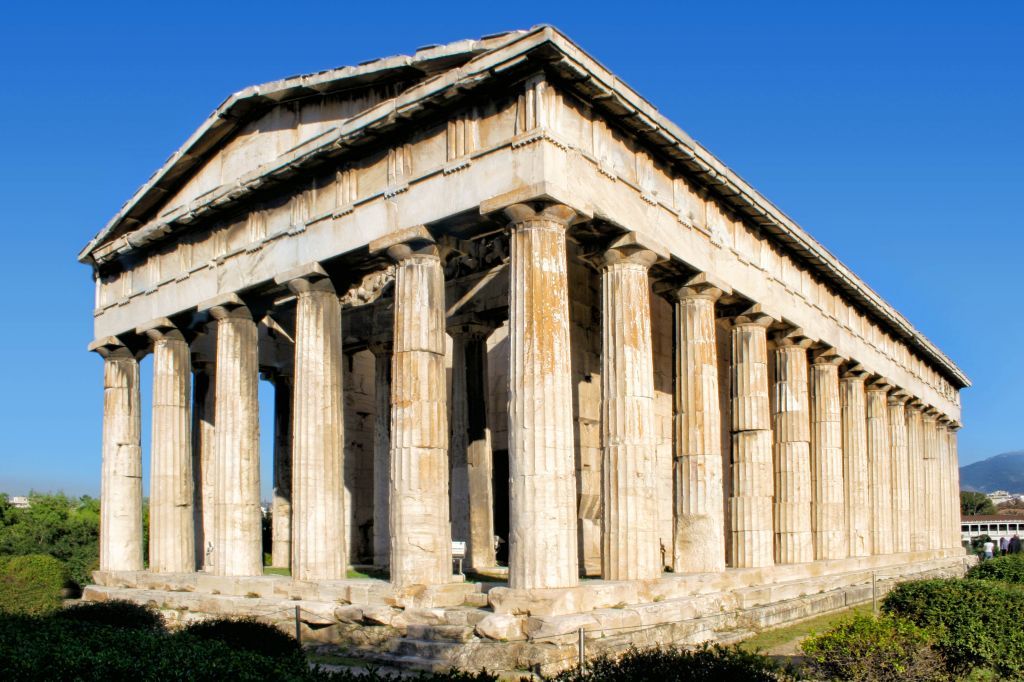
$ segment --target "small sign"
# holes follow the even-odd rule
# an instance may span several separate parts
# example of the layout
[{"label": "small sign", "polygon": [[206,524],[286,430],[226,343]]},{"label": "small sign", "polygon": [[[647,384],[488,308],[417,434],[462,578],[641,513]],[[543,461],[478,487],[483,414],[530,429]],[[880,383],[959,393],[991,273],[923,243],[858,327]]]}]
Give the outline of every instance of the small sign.
[{"label": "small sign", "polygon": [[452,547],[452,558],[465,558],[466,554],[467,543],[464,541],[452,541],[451,545]]}]

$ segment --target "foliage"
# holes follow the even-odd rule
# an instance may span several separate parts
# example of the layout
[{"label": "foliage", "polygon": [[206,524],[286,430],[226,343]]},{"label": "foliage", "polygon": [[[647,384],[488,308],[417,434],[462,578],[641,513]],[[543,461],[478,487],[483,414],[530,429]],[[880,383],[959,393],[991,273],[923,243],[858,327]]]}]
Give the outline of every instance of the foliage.
[{"label": "foliage", "polygon": [[826,632],[809,638],[803,642],[802,648],[808,659],[810,668],[820,679],[862,682],[928,682],[947,679],[944,663],[940,655],[933,647],[925,631],[909,621],[893,616],[872,617],[859,615],[840,623]]},{"label": "foliage", "polygon": [[66,582],[66,569],[63,563],[51,556],[40,554],[29,554],[20,556],[0,557],[0,612],[36,614],[47,613],[60,607],[62,600],[61,591]]},{"label": "foliage", "polygon": [[699,648],[692,650],[670,647],[643,650],[631,649],[620,657],[600,657],[589,662],[585,670],[573,669],[552,678],[555,682],[596,682],[626,680],[657,680],[661,682],[684,681],[691,682],[733,680],[743,680],[751,682],[769,682],[795,680],[794,676],[763,655],[743,651],[739,648],[705,644]]},{"label": "foliage", "polygon": [[133,629],[158,631],[163,629],[163,621],[158,612],[153,608],[124,600],[112,600],[104,602],[86,602],[55,612],[54,617],[61,620]]},{"label": "foliage", "polygon": [[988,669],[1003,679],[1024,679],[1024,629],[1020,625],[1024,620],[1024,594],[1016,587],[990,581],[963,579],[913,581],[901,584],[886,596],[883,607],[885,612],[906,618],[927,631],[934,641],[950,672],[957,675],[964,675],[975,669]]},{"label": "foliage", "polygon": [[996,514],[996,510],[991,500],[984,493],[976,492],[960,491],[961,514],[970,516],[985,515],[992,515]]},{"label": "foliage", "polygon": [[967,574],[967,578],[996,581],[1017,584],[1024,584],[1024,554],[1009,554],[982,562],[972,568]]},{"label": "foliage", "polygon": [[66,563],[69,579],[80,586],[90,582],[90,574],[98,565],[99,500],[86,496],[76,499],[61,494],[46,495],[32,493],[29,497],[30,507],[26,509],[13,508],[5,496],[0,497],[0,555],[48,554]]},{"label": "foliage", "polygon": [[290,635],[270,624],[251,618],[222,618],[191,623],[183,632],[188,635],[200,639],[220,641],[233,649],[260,653],[271,656],[287,656],[296,654],[301,650],[298,642]]}]

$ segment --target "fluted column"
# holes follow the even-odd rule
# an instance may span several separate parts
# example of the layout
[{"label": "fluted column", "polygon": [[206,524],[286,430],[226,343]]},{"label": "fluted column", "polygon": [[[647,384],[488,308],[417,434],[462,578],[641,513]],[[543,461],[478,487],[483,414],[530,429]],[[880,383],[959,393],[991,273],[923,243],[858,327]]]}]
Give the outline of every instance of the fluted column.
[{"label": "fluted column", "polygon": [[937,435],[937,413],[929,407],[923,414],[922,421],[923,449],[923,457],[925,476],[926,549],[932,550],[937,549],[940,545],[941,528],[939,515],[941,495]]},{"label": "fluted column", "polygon": [[181,331],[167,323],[146,330],[153,343],[153,367],[150,488],[149,570],[159,573],[191,572],[195,570],[195,543],[193,519],[193,482],[190,423],[190,384],[191,362],[189,346]]},{"label": "fluted column", "polygon": [[724,491],[721,446],[721,420],[715,318],[715,303],[723,292],[700,276],[675,293],[675,430],[674,573],[720,572],[725,569]]},{"label": "fluted column", "polygon": [[846,519],[841,406],[839,391],[839,366],[844,360],[830,351],[816,352],[811,369],[811,438],[812,526],[814,541],[814,560],[830,560],[846,558],[848,554],[848,537]]},{"label": "fluted column", "polygon": [[950,547],[956,549],[962,549],[960,492],[960,480],[958,454],[958,439],[957,432],[960,427],[958,423],[952,422],[948,433],[951,473],[951,484],[953,497],[951,501],[951,515],[953,519],[953,533],[950,539]]},{"label": "fluted column", "polygon": [[510,504],[509,586],[516,589],[571,587],[578,583],[578,555],[576,535],[576,492],[569,306],[568,301],[566,230],[575,214],[570,208],[554,204],[539,211],[519,203],[505,210],[510,223],[510,263],[509,322],[510,340],[509,431]]},{"label": "fluted column", "polygon": [[[193,501],[196,567],[208,572],[213,572],[216,505],[215,467],[216,463],[215,412],[215,366],[213,362],[193,359],[193,370],[192,461],[193,465],[194,493]],[[215,329],[215,325],[211,325],[210,330]]]},{"label": "fluted column", "polygon": [[114,339],[109,339],[90,346],[104,358],[104,393],[100,536],[100,571],[137,571],[143,569],[142,543],[142,496],[140,391],[138,362],[133,353]]},{"label": "fluted column", "polygon": [[272,520],[272,537],[271,566],[279,568],[290,568],[292,551],[292,440],[293,376],[289,367],[287,371],[278,371],[273,374],[274,394],[274,442]]},{"label": "fluted column", "polygon": [[396,262],[394,293],[394,327],[391,396],[391,488],[390,492],[391,580],[397,586],[438,584],[450,581],[452,573],[448,484],[448,426],[446,399],[444,277],[438,247],[422,241],[412,241],[391,246],[387,252]]},{"label": "fluted column", "polygon": [[740,568],[768,566],[773,564],[773,456],[767,361],[767,328],[772,322],[771,318],[756,312],[735,317],[731,331],[732,349],[731,377],[732,387],[731,401],[732,475],[732,494],[730,498],[731,522],[731,554],[734,567]]},{"label": "fluted column", "polygon": [[869,487],[870,483],[866,437],[865,377],[861,372],[854,371],[840,379],[840,390],[842,413],[844,476],[849,557],[867,556],[871,554],[871,512]]},{"label": "fluted column", "polygon": [[215,397],[215,421],[216,425],[214,574],[226,576],[253,576],[262,574],[262,515],[260,501],[259,470],[258,377],[258,339],[257,328],[248,309],[235,298],[209,309],[217,327]]},{"label": "fluted column", "polygon": [[907,423],[905,405],[909,397],[902,393],[891,393],[888,398],[888,412],[890,432],[891,472],[892,486],[891,512],[893,520],[893,552],[905,552],[911,550],[912,518]]},{"label": "fluted column", "polygon": [[893,490],[892,483],[892,463],[890,427],[888,415],[888,392],[891,387],[878,381],[868,386],[866,392],[866,420],[867,451],[869,466],[869,489],[871,512],[871,523],[870,521],[872,554],[890,554],[894,551],[892,505]]},{"label": "fluted column", "polygon": [[774,527],[775,533],[774,554],[775,562],[781,564],[813,562],[814,552],[811,517],[812,486],[811,479],[809,381],[807,350],[810,340],[798,335],[784,335],[777,338],[773,356],[775,374],[772,422],[774,438]]},{"label": "fluted column", "polygon": [[653,363],[648,271],[659,256],[636,242],[633,235],[627,235],[606,252],[601,269],[603,342],[602,361],[603,492],[602,577],[608,580],[652,579],[661,576],[663,566],[656,526],[656,502]]},{"label": "fluted column", "polygon": [[948,419],[942,417],[937,421],[936,428],[937,452],[939,476],[939,501],[937,517],[939,521],[939,532],[937,548],[949,548],[952,531],[952,522],[950,501],[952,497],[952,487],[951,474],[949,466],[949,449],[947,425]]},{"label": "fluted column", "polygon": [[292,577],[301,580],[338,580],[346,577],[347,553],[345,528],[346,514],[344,499],[344,427],[342,330],[341,307],[333,286],[321,266],[313,264],[296,273],[282,275],[278,282],[285,283],[296,296],[294,379],[292,415],[292,482],[291,511]]},{"label": "fluted column", "polygon": [[467,541],[466,566],[476,569],[495,566],[492,475],[492,459],[490,431],[487,425],[487,339],[494,326],[472,323],[450,326],[449,333],[452,339],[451,431],[450,445],[451,471],[450,497],[453,540]]},{"label": "fluted column", "polygon": [[373,466],[374,503],[373,516],[373,547],[374,565],[383,568],[389,567],[391,546],[390,527],[391,454],[390,447],[392,345],[390,340],[371,343],[369,347],[375,358],[375,417],[374,421]]},{"label": "fluted column", "polygon": [[912,400],[907,407],[908,463],[908,481],[910,490],[911,524],[910,546],[913,551],[919,551],[927,548],[928,534],[926,475],[924,452],[923,416],[920,402]]}]

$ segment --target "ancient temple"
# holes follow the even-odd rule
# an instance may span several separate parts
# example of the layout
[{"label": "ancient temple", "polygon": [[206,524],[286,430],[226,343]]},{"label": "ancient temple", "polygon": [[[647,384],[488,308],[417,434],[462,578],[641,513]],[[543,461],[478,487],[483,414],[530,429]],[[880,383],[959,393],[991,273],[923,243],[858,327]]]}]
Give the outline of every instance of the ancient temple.
[{"label": "ancient temple", "polygon": [[[631,626],[645,642],[714,639],[746,622],[780,622],[870,598],[865,584],[963,570],[959,525],[957,441],[964,373],[912,325],[799,226],[564,35],[544,25],[247,88],[227,99],[79,254],[96,280],[94,349],[104,361],[101,567],[85,597],[154,600],[174,619],[302,604],[307,624],[323,628],[386,628],[379,655],[414,652],[423,660],[499,666],[563,665],[578,627],[613,649]],[[273,430],[272,564],[291,575],[264,575],[259,430]],[[141,411],[151,409],[149,552],[143,557]],[[259,423],[260,378],[274,383],[273,423]],[[140,360],[152,355],[152,406],[140,401]],[[468,578],[454,569],[452,545],[465,543]],[[381,579],[349,578],[352,566],[375,567]],[[466,630],[444,651],[429,648],[459,626]],[[493,641],[516,642],[496,655]]]}]

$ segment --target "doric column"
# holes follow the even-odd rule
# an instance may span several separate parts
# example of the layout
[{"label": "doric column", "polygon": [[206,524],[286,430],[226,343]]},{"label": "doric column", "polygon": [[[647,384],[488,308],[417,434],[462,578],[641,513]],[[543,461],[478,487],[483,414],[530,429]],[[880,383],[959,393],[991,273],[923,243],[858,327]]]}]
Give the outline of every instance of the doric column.
[{"label": "doric column", "polygon": [[813,562],[814,556],[811,516],[812,486],[811,479],[810,416],[807,349],[811,341],[797,332],[776,337],[773,354],[774,372],[772,425],[774,437],[774,528],[775,532],[774,555],[776,563],[783,564]]},{"label": "doric column", "polygon": [[391,455],[390,448],[392,344],[389,339],[376,341],[368,346],[375,358],[375,405],[373,459],[374,508],[373,513],[373,547],[374,565],[383,569],[390,565],[391,538],[389,530],[390,526]]},{"label": "doric column", "polygon": [[909,397],[905,393],[895,392],[888,396],[888,412],[890,432],[891,472],[892,485],[891,504],[891,511],[893,522],[893,552],[909,552],[912,547],[911,541],[913,520],[912,516],[907,423],[905,405]]},{"label": "doric column", "polygon": [[890,554],[894,551],[892,505],[892,463],[890,426],[888,416],[888,393],[891,387],[883,382],[872,382],[866,389],[866,423],[867,451],[869,466],[869,491],[871,511],[871,520],[870,525],[872,554]]},{"label": "doric column", "polygon": [[272,534],[271,566],[279,568],[290,568],[292,552],[292,451],[293,441],[292,426],[293,388],[294,381],[290,367],[286,370],[279,370],[273,373],[272,378],[274,386],[274,442],[273,467]]},{"label": "doric column", "polygon": [[675,486],[674,573],[720,572],[725,569],[724,495],[721,444],[721,420],[715,318],[715,303],[724,291],[708,282],[705,276],[699,276],[675,293],[675,451],[674,464]]},{"label": "doric column", "polygon": [[[215,364],[194,355],[193,364],[192,460],[194,481],[194,495],[193,499],[196,567],[212,573],[214,563],[215,515],[215,501],[216,491],[215,480],[216,450],[215,427]],[[216,325],[210,325],[210,330],[214,329]]]},{"label": "doric column", "polygon": [[949,547],[956,549],[962,549],[960,492],[960,482],[958,452],[958,439],[957,432],[960,426],[955,420],[950,426],[948,433],[951,474],[952,497],[951,502],[951,514],[953,521],[953,529]]},{"label": "doric column", "polygon": [[567,273],[566,230],[576,213],[563,205],[550,205],[537,212],[529,205],[515,204],[504,211],[510,222],[510,263],[509,320],[510,343],[509,426],[510,509],[509,586],[516,589],[571,587],[578,583],[577,517],[570,332]]},{"label": "doric column", "polygon": [[153,367],[150,487],[149,570],[159,573],[179,573],[195,571],[195,541],[193,519],[193,483],[190,422],[190,384],[191,362],[189,346],[180,330],[173,326],[169,320],[163,320],[143,330],[153,343]]},{"label": "doric column", "polygon": [[341,327],[341,306],[334,288],[322,267],[316,263],[277,277],[279,283],[286,284],[296,296],[294,379],[292,415],[292,480],[291,511],[292,577],[301,580],[339,580],[346,577],[347,553],[345,529],[346,515],[344,500],[344,421]]},{"label": "doric column", "polygon": [[655,474],[654,384],[648,271],[659,258],[655,251],[637,242],[633,233],[616,240],[605,254],[601,268],[602,290],[602,373],[603,487],[602,577],[607,580],[653,579],[661,575],[663,565],[656,527],[657,497]]},{"label": "doric column", "polygon": [[142,509],[141,432],[139,366],[135,355],[115,338],[111,337],[91,344],[90,349],[99,353],[104,359],[104,393],[100,537],[100,569],[106,571],[137,571],[143,569],[142,543]]},{"label": "doric column", "polygon": [[390,571],[392,583],[397,586],[441,584],[451,580],[452,570],[448,484],[448,426],[446,398],[444,277],[439,250],[425,230],[417,230],[399,242],[393,242],[386,247],[388,255],[396,262],[394,292],[394,325],[391,392],[391,461],[390,522],[391,544]]},{"label": "doric column", "polygon": [[936,435],[939,481],[939,501],[937,517],[939,521],[939,532],[937,548],[949,548],[953,525],[952,521],[950,501],[952,497],[952,478],[949,466],[949,447],[947,425],[948,419],[940,415],[936,425]]},{"label": "doric column", "polygon": [[843,449],[845,494],[849,557],[867,556],[871,554],[871,512],[869,487],[870,481],[867,452],[866,429],[865,377],[863,372],[854,369],[840,379],[840,392],[842,411]]},{"label": "doric column", "polygon": [[926,473],[924,458],[923,416],[920,401],[912,400],[907,407],[908,463],[908,481],[910,490],[911,524],[910,546],[913,551],[919,551],[927,548],[928,536]]},{"label": "doric column", "polygon": [[923,412],[922,423],[923,449],[923,458],[925,479],[926,549],[931,550],[939,548],[941,532],[939,514],[941,498],[937,435],[937,412],[932,408],[928,408]]},{"label": "doric column", "polygon": [[215,495],[214,574],[226,576],[253,576],[262,574],[262,519],[259,480],[258,365],[258,338],[257,327],[248,308],[235,296],[229,296],[208,308],[216,323],[215,434],[216,443]]},{"label": "doric column", "polygon": [[453,540],[467,541],[466,565],[475,569],[495,566],[492,475],[492,459],[490,431],[487,425],[487,339],[493,330],[493,325],[466,323],[448,327],[452,340],[451,431],[449,452],[451,461],[450,498]]},{"label": "doric column", "polygon": [[767,358],[767,329],[773,319],[755,310],[734,318],[731,333],[731,382],[732,494],[730,498],[731,522],[731,554],[734,567],[740,568],[768,566],[773,564],[773,456]]},{"label": "doric column", "polygon": [[832,560],[846,558],[848,554],[848,538],[846,519],[841,406],[839,391],[839,367],[844,360],[829,350],[815,352],[811,373],[811,438],[812,526],[814,537],[815,560]]}]

